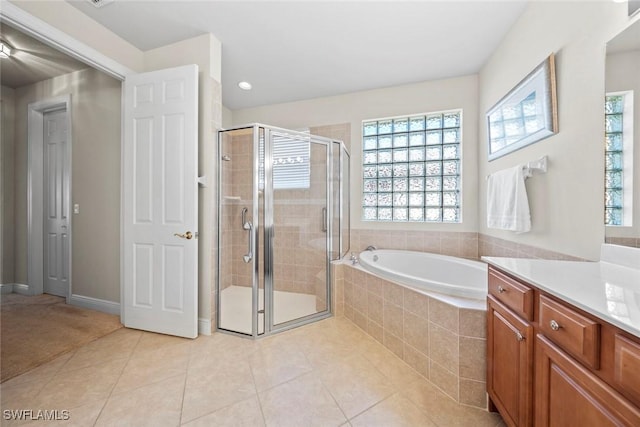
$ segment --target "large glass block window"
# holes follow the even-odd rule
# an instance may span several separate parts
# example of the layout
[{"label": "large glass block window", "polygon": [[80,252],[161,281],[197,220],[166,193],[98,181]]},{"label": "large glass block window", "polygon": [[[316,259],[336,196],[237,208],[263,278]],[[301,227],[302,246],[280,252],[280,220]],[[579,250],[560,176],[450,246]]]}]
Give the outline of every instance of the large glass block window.
[{"label": "large glass block window", "polygon": [[363,121],[363,221],[427,222],[460,222],[461,172],[461,140],[462,110],[458,110],[403,117]]},{"label": "large glass block window", "polygon": [[631,226],[632,193],[632,185],[633,131],[632,92],[608,93],[605,99],[605,224],[611,226]]}]

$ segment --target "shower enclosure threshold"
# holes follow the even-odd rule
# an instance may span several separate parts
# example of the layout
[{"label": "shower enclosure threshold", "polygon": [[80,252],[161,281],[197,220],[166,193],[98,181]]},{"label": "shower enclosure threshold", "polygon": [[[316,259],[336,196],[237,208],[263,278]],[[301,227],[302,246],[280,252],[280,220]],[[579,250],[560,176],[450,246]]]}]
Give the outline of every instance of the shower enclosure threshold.
[{"label": "shower enclosure threshold", "polygon": [[[252,288],[250,287],[232,285],[222,290],[220,297],[221,298],[220,327],[226,329],[248,334],[252,333],[252,327],[251,323],[252,319],[252,303],[251,305]],[[312,295],[290,292],[278,291],[274,291],[274,324],[279,324],[317,313],[316,301],[316,297]],[[264,290],[259,288],[259,306],[264,307]]]}]

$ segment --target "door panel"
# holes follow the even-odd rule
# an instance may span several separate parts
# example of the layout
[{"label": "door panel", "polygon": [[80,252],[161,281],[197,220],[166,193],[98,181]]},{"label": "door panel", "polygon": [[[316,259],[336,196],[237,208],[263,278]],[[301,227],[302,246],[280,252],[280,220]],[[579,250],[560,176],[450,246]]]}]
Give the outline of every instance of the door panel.
[{"label": "door panel", "polygon": [[66,160],[68,139],[67,122],[67,111],[63,109],[45,113],[43,117],[44,125],[44,177],[45,181],[44,190],[44,205],[46,212],[44,223],[44,278],[43,289],[45,293],[67,297],[69,292],[68,266],[70,261],[68,238],[68,231],[69,225],[67,191],[69,172]]},{"label": "door panel", "polygon": [[[258,245],[256,227],[261,227],[259,218],[254,207],[254,194],[257,190],[254,149],[254,127],[221,133],[219,141],[219,153],[221,158],[219,174],[220,178],[219,237],[219,272],[218,289],[219,295],[218,328],[234,332],[250,335],[254,335],[254,313],[259,310],[254,306],[254,282],[256,266],[262,255],[261,251],[255,249]],[[264,328],[264,316],[260,317],[258,330],[262,332]]]},{"label": "door panel", "polygon": [[123,318],[125,326],[140,329],[192,338],[197,336],[197,230],[198,226],[197,207],[197,136],[198,132],[197,113],[197,65],[176,68],[135,75],[127,78],[124,86],[125,98],[124,121],[125,136],[124,159],[124,212],[123,235],[124,305]]},{"label": "door panel", "polygon": [[[293,321],[327,311],[329,307],[327,283],[329,225],[332,213],[329,207],[328,190],[329,151],[331,147],[329,143],[317,141],[308,136],[270,131],[271,149],[265,151],[272,154],[272,179],[264,182],[272,185],[264,187],[267,193],[272,190],[273,218],[266,218],[266,228],[273,230],[271,258],[268,268],[272,271],[272,285],[267,287],[272,313],[270,330],[275,330]],[[270,162],[267,154],[264,162]]]}]

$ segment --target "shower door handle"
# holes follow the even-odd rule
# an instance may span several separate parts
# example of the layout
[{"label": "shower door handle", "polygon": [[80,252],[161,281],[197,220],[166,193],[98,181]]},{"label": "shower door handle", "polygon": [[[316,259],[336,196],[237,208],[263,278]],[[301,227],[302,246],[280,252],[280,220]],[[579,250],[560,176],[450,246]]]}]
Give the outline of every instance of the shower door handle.
[{"label": "shower door handle", "polygon": [[248,228],[244,228],[249,231],[248,236],[248,249],[249,247],[248,253],[243,256],[243,261],[246,263],[250,263],[253,257],[253,238],[252,234],[253,226],[251,222],[247,222],[244,225]]},{"label": "shower door handle", "polygon": [[244,230],[250,230],[251,228],[251,223],[246,221],[246,215],[248,211],[248,210],[246,207],[242,209],[241,217],[241,221],[243,229]]},{"label": "shower door handle", "polygon": [[327,232],[327,209],[328,208],[324,207],[322,209],[322,230],[323,232]]}]

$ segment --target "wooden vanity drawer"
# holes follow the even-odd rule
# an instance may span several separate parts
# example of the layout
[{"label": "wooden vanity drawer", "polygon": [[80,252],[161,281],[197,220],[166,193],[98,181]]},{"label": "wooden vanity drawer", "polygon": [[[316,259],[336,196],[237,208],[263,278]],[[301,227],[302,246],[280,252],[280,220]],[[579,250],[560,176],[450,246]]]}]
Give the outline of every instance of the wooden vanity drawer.
[{"label": "wooden vanity drawer", "polygon": [[541,332],[552,341],[586,365],[594,369],[599,369],[600,359],[600,324],[588,318],[569,308],[541,295],[539,307],[539,327]]},{"label": "wooden vanity drawer", "polygon": [[636,402],[640,402],[640,345],[617,333],[615,339],[614,384],[623,391],[630,395]]},{"label": "wooden vanity drawer", "polygon": [[534,292],[531,288],[520,283],[496,270],[489,269],[488,292],[505,305],[527,320],[533,321],[533,308]]}]

